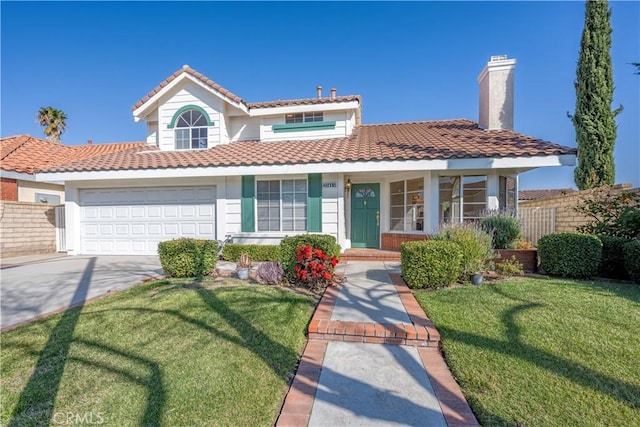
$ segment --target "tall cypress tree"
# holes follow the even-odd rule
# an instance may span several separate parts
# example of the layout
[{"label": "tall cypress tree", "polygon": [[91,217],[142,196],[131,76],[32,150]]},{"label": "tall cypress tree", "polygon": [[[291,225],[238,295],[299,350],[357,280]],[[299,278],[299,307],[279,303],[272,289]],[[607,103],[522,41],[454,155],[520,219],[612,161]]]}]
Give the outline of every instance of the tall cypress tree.
[{"label": "tall cypress tree", "polygon": [[612,185],[615,181],[615,171],[613,155],[617,129],[615,117],[622,109],[611,110],[614,86],[610,52],[612,29],[610,23],[610,13],[607,0],[586,0],[585,22],[582,37],[575,84],[576,94],[576,108],[572,120],[575,128],[578,148],[578,164],[574,173],[574,179],[578,189],[586,189],[604,185]]}]

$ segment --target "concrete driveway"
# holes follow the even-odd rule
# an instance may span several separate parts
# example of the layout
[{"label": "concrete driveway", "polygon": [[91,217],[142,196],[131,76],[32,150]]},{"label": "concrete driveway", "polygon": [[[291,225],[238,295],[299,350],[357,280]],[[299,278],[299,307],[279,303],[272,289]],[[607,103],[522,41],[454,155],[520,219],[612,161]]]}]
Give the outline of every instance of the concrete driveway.
[{"label": "concrete driveway", "polygon": [[29,320],[46,313],[61,309],[111,291],[128,288],[148,278],[160,276],[162,272],[158,256],[29,256],[22,259],[3,259],[0,274],[0,315],[2,328]]}]

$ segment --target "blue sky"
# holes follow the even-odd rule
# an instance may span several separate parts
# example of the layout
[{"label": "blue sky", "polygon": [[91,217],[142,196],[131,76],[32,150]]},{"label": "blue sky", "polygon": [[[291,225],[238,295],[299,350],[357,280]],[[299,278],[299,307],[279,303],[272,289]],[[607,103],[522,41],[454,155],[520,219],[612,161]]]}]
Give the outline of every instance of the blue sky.
[{"label": "blue sky", "polygon": [[[42,137],[42,128],[35,123],[35,114],[41,106],[53,106],[67,113],[69,132],[63,135],[64,144],[76,144],[144,140],[144,124],[134,123],[130,107],[174,71],[187,64],[248,101],[313,97],[318,83],[327,90],[336,86],[339,95],[358,94],[363,96],[363,120],[367,123],[478,117],[478,75],[491,55],[505,54],[518,60],[515,81],[515,130],[567,146],[576,146],[573,127],[566,114],[575,108],[574,80],[584,17],[584,2],[420,2],[398,3],[366,2],[278,3],[160,2],[1,2],[1,136],[26,133]],[[613,107],[623,104],[625,110],[617,117],[616,182],[640,183],[640,79],[629,62],[640,62],[640,2],[612,2],[613,62],[616,91]],[[572,168],[562,167],[532,171],[521,175],[521,188],[554,188],[574,186]]]}]

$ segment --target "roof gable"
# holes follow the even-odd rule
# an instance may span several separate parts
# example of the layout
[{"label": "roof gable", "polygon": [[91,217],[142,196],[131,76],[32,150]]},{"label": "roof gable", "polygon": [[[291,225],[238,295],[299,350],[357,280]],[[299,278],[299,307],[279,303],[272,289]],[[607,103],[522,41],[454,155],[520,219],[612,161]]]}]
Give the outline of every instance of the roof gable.
[{"label": "roof gable", "polygon": [[311,98],[265,101],[248,103],[243,99],[187,65],[185,65],[163,81],[145,96],[132,106],[132,110],[136,121],[141,120],[147,111],[153,104],[153,102],[158,100],[185,79],[189,79],[196,83],[247,113],[251,110],[258,110],[272,108],[296,106],[306,106],[328,104],[337,104],[350,102],[354,101],[361,105],[361,97],[358,95],[336,96]]},{"label": "roof gable", "polygon": [[168,92],[180,82],[186,79],[188,79],[202,86],[206,89],[238,107],[246,109],[247,105],[243,99],[218,84],[207,77],[186,65],[163,81],[145,96],[131,107],[135,117],[140,117],[153,101],[158,99]]}]

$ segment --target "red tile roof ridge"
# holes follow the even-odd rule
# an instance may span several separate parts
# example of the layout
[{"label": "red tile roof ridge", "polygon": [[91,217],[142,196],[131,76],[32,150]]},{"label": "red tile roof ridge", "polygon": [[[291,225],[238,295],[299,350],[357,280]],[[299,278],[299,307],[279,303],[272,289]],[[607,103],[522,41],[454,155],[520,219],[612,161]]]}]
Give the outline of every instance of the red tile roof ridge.
[{"label": "red tile roof ridge", "polygon": [[518,195],[519,200],[536,200],[550,197],[554,197],[571,193],[579,191],[573,188],[555,188],[553,189],[537,189],[519,190]]},{"label": "red tile roof ridge", "polygon": [[15,134],[17,135],[12,135],[8,136],[0,137],[0,141],[7,139],[11,139],[21,137],[31,137],[31,135],[25,134]]},{"label": "red tile roof ridge", "polygon": [[141,141],[115,141],[101,142],[95,143],[97,142],[92,142],[91,144],[87,144],[87,143],[82,144],[68,145],[71,147],[103,146],[108,145],[106,146],[113,145],[120,145],[137,144],[135,145],[147,144],[147,142],[145,141],[139,140]]},{"label": "red tile roof ridge", "polygon": [[204,75],[185,64],[185,65],[165,79],[146,95],[137,102],[131,107],[131,110],[135,110],[139,108],[143,105],[170,83],[182,74],[186,73],[197,79],[206,85],[222,94],[223,95],[237,103],[246,104],[246,102],[241,98]]},{"label": "red tile roof ridge", "polygon": [[397,125],[420,124],[431,124],[440,122],[444,122],[452,124],[456,124],[453,122],[466,122],[478,126],[478,123],[472,120],[464,118],[455,118],[453,119],[444,119],[422,120],[396,122],[369,123],[364,123],[358,126],[359,127],[387,126]]},{"label": "red tile roof ridge", "polygon": [[[0,154],[0,159],[4,159],[14,152],[25,143],[29,140],[30,136],[26,134],[20,134],[18,135],[9,136],[0,138],[0,143],[4,142],[4,144],[0,144],[2,146],[2,150]],[[8,141],[10,140],[17,140],[15,141]],[[12,144],[8,146],[7,144]]]},{"label": "red tile roof ridge", "polygon": [[296,104],[321,104],[334,103],[349,102],[355,100],[361,102],[361,95],[344,95],[342,96],[337,96],[334,98],[327,97],[317,98],[308,98],[286,99],[282,99],[267,101],[252,102],[246,104],[250,108],[270,108],[271,106]]}]

